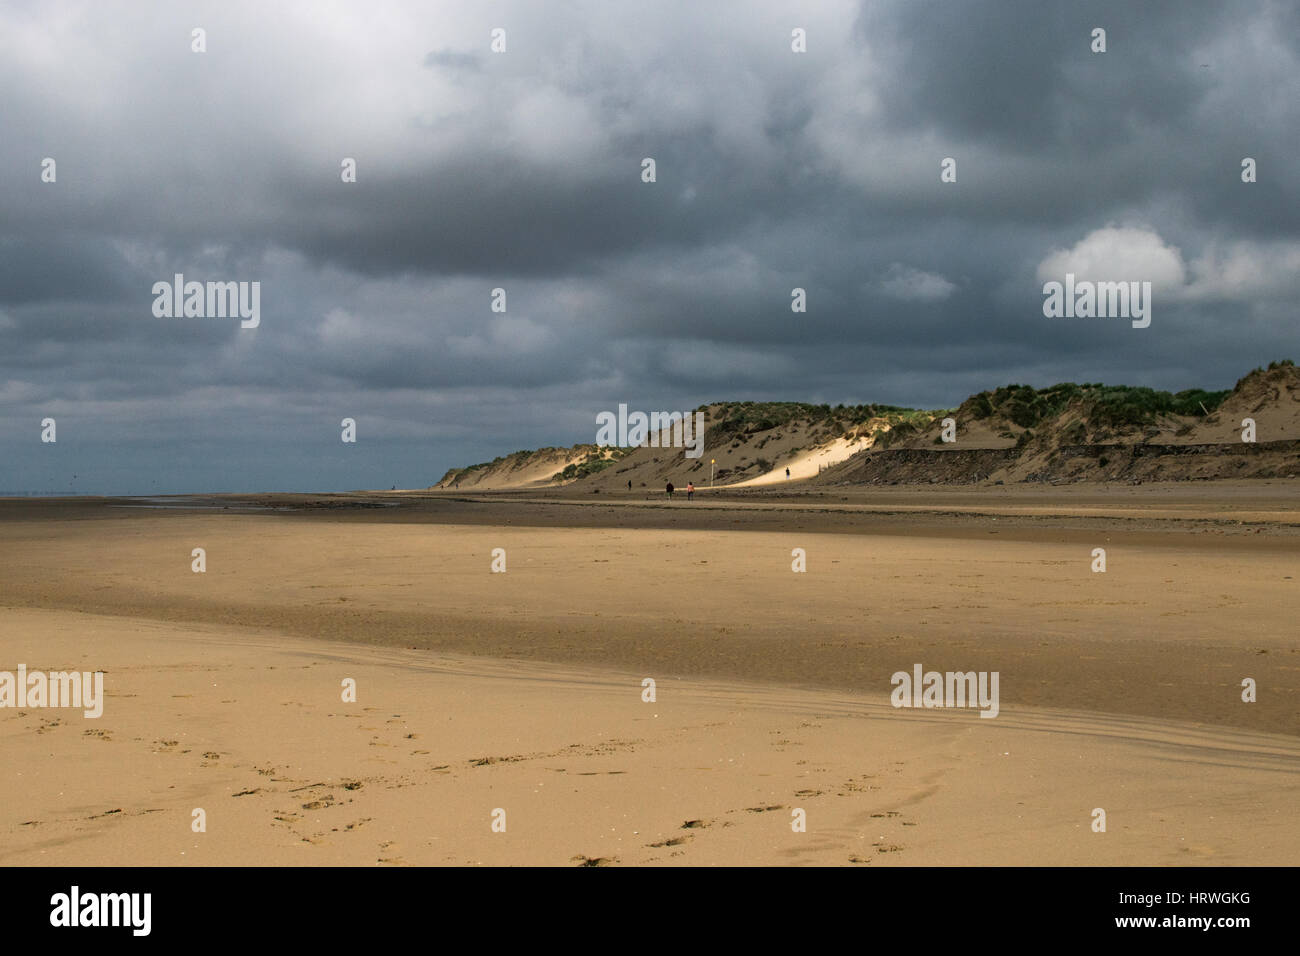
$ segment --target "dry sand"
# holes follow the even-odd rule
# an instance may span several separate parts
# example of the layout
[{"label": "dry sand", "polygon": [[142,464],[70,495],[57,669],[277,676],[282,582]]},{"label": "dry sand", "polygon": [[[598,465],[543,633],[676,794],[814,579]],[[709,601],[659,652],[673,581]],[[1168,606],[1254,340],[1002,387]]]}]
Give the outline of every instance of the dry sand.
[{"label": "dry sand", "polygon": [[[1300,511],[1293,482],[963,494],[914,489],[830,499],[757,497],[686,502],[370,495],[207,498],[162,511],[131,506],[149,502],[0,501],[0,668],[105,670],[107,699],[101,719],[62,709],[0,710],[6,762],[0,792],[0,862],[8,864],[574,864],[592,860],[630,864],[1294,864],[1300,855],[1300,635],[1296,627]],[[1001,714],[990,721],[973,709],[909,710],[889,706],[890,675],[918,663],[927,669],[999,671]],[[1108,572],[1091,573],[1091,548],[1107,548]],[[791,549],[807,550],[808,573],[791,573]],[[1242,678],[1258,681],[1258,703],[1241,702]],[[207,549],[207,573],[190,572],[195,547]],[[488,570],[496,547],[506,549],[507,574]],[[357,680],[358,701],[341,701],[342,678]],[[191,832],[191,810],[207,811],[207,833]],[[807,833],[791,832],[792,809],[807,811]],[[1107,810],[1107,833],[1090,830],[1095,807]],[[657,680],[657,701],[642,702],[644,677]],[[506,810],[506,833],[491,832],[493,809]]]},{"label": "dry sand", "polygon": [[813,449],[802,453],[792,453],[782,446],[774,449],[767,454],[778,457],[779,464],[771,470],[752,478],[729,485],[730,489],[781,485],[786,482],[814,477],[823,469],[847,460],[856,453],[870,447],[870,441],[863,436],[852,438],[839,438],[816,445]]}]

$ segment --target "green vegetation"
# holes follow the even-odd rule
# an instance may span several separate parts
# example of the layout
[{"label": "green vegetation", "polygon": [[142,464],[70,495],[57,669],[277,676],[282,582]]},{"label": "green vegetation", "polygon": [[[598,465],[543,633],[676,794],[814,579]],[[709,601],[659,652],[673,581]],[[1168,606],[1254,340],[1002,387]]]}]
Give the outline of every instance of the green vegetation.
[{"label": "green vegetation", "polygon": [[795,420],[807,420],[813,426],[833,427],[843,430],[853,425],[863,424],[874,418],[892,418],[926,414],[918,410],[883,404],[872,404],[851,406],[839,405],[834,408],[827,404],[818,405],[796,402],[745,402],[718,402],[716,421],[709,429],[721,435],[761,431],[777,428]]},{"label": "green vegetation", "polygon": [[611,446],[604,448],[595,445],[588,453],[586,458],[580,462],[569,464],[561,471],[552,476],[551,481],[558,482],[588,477],[606,469],[628,455],[632,449]]},{"label": "green vegetation", "polygon": [[989,417],[994,413],[994,409],[989,397],[989,392],[982,392],[975,396],[971,400],[971,409],[973,416],[977,419],[984,419]]},{"label": "green vegetation", "polygon": [[533,455],[535,451],[527,450],[522,450],[507,455],[499,456],[491,461],[472,464],[461,469],[456,470],[462,473],[465,473],[494,466],[501,463],[510,458]]},{"label": "green vegetation", "polygon": [[878,433],[877,441],[886,445],[929,424],[937,414],[942,413],[885,404],[837,405],[784,402],[732,402],[718,404],[709,432],[708,447],[721,447],[729,445],[733,449],[744,443],[751,434],[783,426],[793,421],[808,421],[807,437],[815,442],[849,436],[854,429],[875,419],[887,421],[892,431]]},{"label": "green vegetation", "polygon": [[1216,409],[1229,394],[1230,390],[1212,391],[1189,389],[1174,394],[1145,387],[1108,386],[1098,383],[1087,384],[1061,383],[1041,390],[1025,385],[1013,384],[977,394],[968,402],[976,418],[987,418],[997,413],[1022,428],[1031,428],[1059,414],[1073,402],[1079,402],[1084,419],[1071,426],[1077,438],[1081,427],[1089,430],[1150,424],[1160,415],[1201,416]]},{"label": "green vegetation", "polygon": [[1084,444],[1087,439],[1087,433],[1086,424],[1081,420],[1075,420],[1061,430],[1061,443],[1071,445]]},{"label": "green vegetation", "polygon": [[902,421],[892,426],[889,431],[882,431],[877,434],[873,445],[873,449],[884,449],[896,442],[908,439],[916,434],[925,422],[909,421]]},{"label": "green vegetation", "polygon": [[1270,362],[1268,368],[1256,368],[1243,377],[1238,378],[1235,388],[1241,388],[1246,379],[1254,375],[1264,375],[1265,372],[1274,372],[1281,368],[1295,368],[1297,364],[1290,359],[1282,359],[1277,362]]},{"label": "green vegetation", "polygon": [[597,473],[614,464],[614,459],[590,459],[580,463],[572,463],[552,477],[551,481],[566,481],[579,478],[584,478]]},{"label": "green vegetation", "polygon": [[1202,389],[1188,389],[1174,394],[1143,387],[1114,386],[1101,389],[1093,405],[1090,422],[1094,427],[1150,424],[1160,414],[1201,417],[1217,408],[1231,392],[1227,390],[1209,392]]},{"label": "green vegetation", "polygon": [[1294,368],[1295,364],[1293,360],[1289,359],[1284,359],[1270,362],[1266,369],[1262,367],[1258,367],[1237,382],[1235,387],[1239,388],[1251,375],[1260,374],[1286,368]]}]

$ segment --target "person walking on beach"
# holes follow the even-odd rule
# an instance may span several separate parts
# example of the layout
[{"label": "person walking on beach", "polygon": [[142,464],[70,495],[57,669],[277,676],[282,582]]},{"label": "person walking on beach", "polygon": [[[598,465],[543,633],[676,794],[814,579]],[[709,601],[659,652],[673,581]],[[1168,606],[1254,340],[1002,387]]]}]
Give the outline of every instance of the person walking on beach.
[{"label": "person walking on beach", "polygon": [[669,481],[666,486],[666,492],[668,497],[671,498],[674,490],[674,485]]},{"label": "person walking on beach", "polygon": [[790,477],[790,469],[787,467],[785,470],[785,475],[787,479],[787,481]]},{"label": "person walking on beach", "polygon": [[630,493],[633,489],[633,484],[632,480],[628,480],[628,489]]},{"label": "person walking on beach", "polygon": [[688,482],[687,489],[688,501],[693,500],[693,496],[694,490],[693,482]]}]

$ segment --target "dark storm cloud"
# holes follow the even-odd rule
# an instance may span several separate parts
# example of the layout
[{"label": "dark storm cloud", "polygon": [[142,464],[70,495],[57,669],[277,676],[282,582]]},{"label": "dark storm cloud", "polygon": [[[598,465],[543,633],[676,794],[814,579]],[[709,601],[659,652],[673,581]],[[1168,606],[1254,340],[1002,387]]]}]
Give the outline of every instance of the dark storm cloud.
[{"label": "dark storm cloud", "polygon": [[[1019,0],[981,0],[957,5],[924,2],[886,7],[867,5],[857,28],[870,48],[881,52],[897,79],[886,100],[889,121],[896,130],[928,125],[971,142],[988,142],[1000,150],[1028,154],[1048,153],[1060,147],[1088,148],[1100,140],[1111,144],[1144,126],[1165,126],[1186,115],[1209,87],[1194,63],[1194,50],[1203,39],[1219,34],[1235,14],[1220,3],[1126,3],[1053,4]],[[1107,30],[1107,56],[1090,51],[1093,27]]]},{"label": "dark storm cloud", "polygon": [[[1237,173],[1242,156],[1250,155],[1280,171],[1294,166],[1293,149],[1284,130],[1298,122],[1300,41],[1295,5],[1205,2],[1046,4],[1023,0],[954,4],[865,5],[856,29],[865,44],[883,58],[893,80],[883,100],[886,121],[894,132],[924,127],[953,142],[985,146],[1008,158],[1033,157],[1035,165],[1014,167],[1025,213],[1081,215],[1100,201],[1114,209],[1165,191],[1181,194],[1206,218],[1249,234],[1295,234],[1300,215],[1295,176],[1272,176],[1267,188],[1244,193]],[[1106,30],[1107,53],[1090,52],[1091,32],[1096,26]],[[1062,189],[1063,183],[1078,183],[1088,188]]]},{"label": "dark storm cloud", "polygon": [[[593,413],[623,401],[670,409],[726,398],[876,401],[940,407],[1003,381],[1125,380],[1165,387],[1221,386],[1292,347],[1300,245],[1293,131],[1300,127],[1300,16],[1293,4],[987,3],[747,4],[745,14],[683,2],[641,7],[467,3],[393,5],[382,19],[343,5],[272,17],[253,3],[83,10],[76,19],[29,10],[0,12],[0,80],[9,95],[0,159],[0,439],[9,468],[30,460],[34,419],[54,410],[114,441],[150,441],[141,463],[193,487],[205,480],[194,447],[248,454],[268,481],[300,473],[328,447],[328,480],[354,487],[347,456],[334,456],[339,418],[351,414],[403,469],[406,485],[433,481],[445,466],[529,445],[589,440]],[[1109,225],[1127,226],[1111,259],[1136,263],[1154,247],[1171,262],[1150,330],[1044,320],[1039,270],[1065,249],[1089,256]],[[154,318],[151,286],[180,272],[188,279],[261,281],[262,326],[246,332],[234,320]],[[939,160],[957,158],[958,183],[939,183]],[[508,53],[489,52],[489,30],[507,28]],[[1240,182],[1242,156],[1259,161],[1259,183]],[[208,53],[190,52],[190,29],[208,29]],[[58,159],[58,183],[39,182],[43,157]],[[791,53],[790,30],[807,29],[808,53]],[[339,181],[343,157],[357,160],[358,183]],[[808,313],[790,312],[792,288],[807,290]],[[508,290],[508,312],[489,310],[492,288]],[[1090,31],[1106,28],[1108,52],[1092,54]],[[657,183],[640,182],[645,156],[657,160]]]},{"label": "dark storm cloud", "polygon": [[34,239],[16,235],[0,237],[0,308],[59,302],[82,302],[93,303],[120,302],[130,294],[120,255],[100,239],[72,237],[61,240],[54,238]]}]

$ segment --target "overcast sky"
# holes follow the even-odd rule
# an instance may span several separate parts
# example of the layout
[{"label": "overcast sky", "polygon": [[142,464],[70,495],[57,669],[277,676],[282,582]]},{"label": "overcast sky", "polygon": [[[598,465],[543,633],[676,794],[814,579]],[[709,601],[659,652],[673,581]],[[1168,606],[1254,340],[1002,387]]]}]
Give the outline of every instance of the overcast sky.
[{"label": "overcast sky", "polygon": [[[952,407],[974,391],[1010,382],[1104,381],[1167,388],[1225,388],[1256,365],[1296,354],[1300,271],[1300,4],[1289,2],[700,2],[507,2],[223,3],[1,3],[0,19],[0,491],[127,493],[424,487],[455,466],[523,448],[595,440],[595,413],[607,409],[674,410],[732,398]],[[1065,274],[1153,282],[1152,325],[1136,330],[1124,319],[1046,319],[1042,284]],[[156,318],[152,286],[179,272],[189,280],[260,281],[260,326],[244,329],[237,318]],[[342,418],[357,420],[357,443],[340,441]],[[57,420],[57,443],[40,442],[45,417]],[[940,182],[941,160],[956,159],[956,182]],[[807,312],[791,312],[793,288],[806,289]],[[1255,159],[1257,183],[1242,183],[1243,158]],[[343,158],[356,159],[356,183],[342,182]],[[793,29],[806,30],[806,54],[791,51]],[[655,158],[656,182],[642,182],[642,158]],[[1094,27],[1105,28],[1106,53],[1092,53]],[[496,287],[506,289],[506,313],[490,310]],[[505,53],[491,51],[493,28],[505,29]],[[206,53],[192,51],[194,28],[206,31]],[[55,182],[42,182],[44,159],[55,159]]]}]

